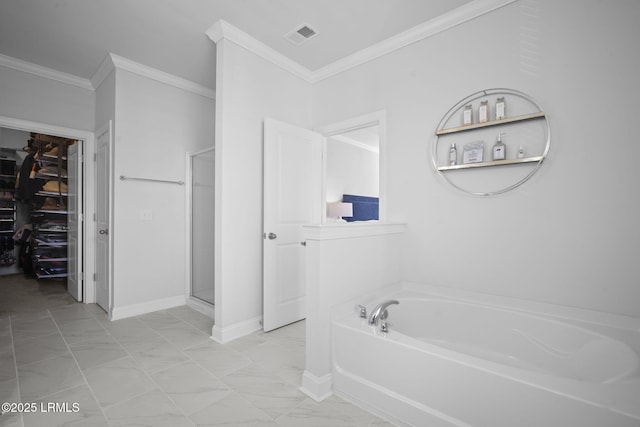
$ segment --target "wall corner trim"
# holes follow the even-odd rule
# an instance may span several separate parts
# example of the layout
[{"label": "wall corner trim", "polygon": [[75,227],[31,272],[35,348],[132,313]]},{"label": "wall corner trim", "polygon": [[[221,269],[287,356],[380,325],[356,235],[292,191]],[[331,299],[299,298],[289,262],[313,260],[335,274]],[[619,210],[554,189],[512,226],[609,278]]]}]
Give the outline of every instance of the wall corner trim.
[{"label": "wall corner trim", "polygon": [[89,90],[93,90],[93,86],[89,80],[49,68],[8,56],[0,54],[0,66],[31,74],[70,85]]},{"label": "wall corner trim", "polygon": [[220,327],[219,325],[215,324],[212,330],[212,339],[216,342],[223,344],[252,333],[262,329],[261,323],[262,319],[262,315],[257,317],[252,318],[224,327]]},{"label": "wall corner trim", "polygon": [[312,82],[313,78],[313,72],[246,33],[229,23],[223,20],[219,20],[210,27],[205,33],[216,44],[224,39],[229,40],[279,67],[308,82]]},{"label": "wall corner trim", "polygon": [[92,79],[92,82],[96,88],[102,81],[110,73],[113,68],[123,70],[187,91],[209,98],[215,99],[215,91],[199,84],[165,72],[136,62],[112,53],[109,53]]},{"label": "wall corner trim", "polygon": [[305,370],[302,376],[302,384],[299,390],[316,401],[316,402],[320,402],[329,397],[333,394],[332,389],[332,374],[327,374],[319,377],[306,370]]},{"label": "wall corner trim", "polygon": [[380,42],[334,62],[317,70],[312,71],[223,20],[216,21],[205,33],[215,44],[224,39],[230,40],[257,55],[312,84],[317,83],[323,80],[380,57],[458,25],[476,18],[512,3],[517,0],[473,0],[473,1]]},{"label": "wall corner trim", "polygon": [[91,78],[91,83],[94,90],[98,88],[102,83],[115,68],[114,64],[111,57],[111,54],[107,54],[97,70]]}]

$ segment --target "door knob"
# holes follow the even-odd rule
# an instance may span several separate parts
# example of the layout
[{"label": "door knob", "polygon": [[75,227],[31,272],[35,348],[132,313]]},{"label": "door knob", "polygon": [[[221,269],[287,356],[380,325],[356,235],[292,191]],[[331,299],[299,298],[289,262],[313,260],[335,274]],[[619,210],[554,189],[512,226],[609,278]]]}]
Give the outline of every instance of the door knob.
[{"label": "door knob", "polygon": [[275,234],[276,233],[270,232],[267,237],[271,240],[273,240],[277,238],[277,235]]},{"label": "door knob", "polygon": [[101,229],[100,231],[99,229],[99,234],[104,235],[108,235],[108,230],[106,229]]}]

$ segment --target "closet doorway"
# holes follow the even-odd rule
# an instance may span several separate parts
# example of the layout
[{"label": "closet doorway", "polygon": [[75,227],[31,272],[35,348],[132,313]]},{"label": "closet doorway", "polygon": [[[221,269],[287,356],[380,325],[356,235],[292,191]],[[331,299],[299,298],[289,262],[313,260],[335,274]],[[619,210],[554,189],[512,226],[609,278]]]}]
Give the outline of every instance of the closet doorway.
[{"label": "closet doorway", "polygon": [[[92,295],[85,292],[83,280],[84,262],[84,229],[83,225],[84,191],[83,148],[87,140],[49,126],[44,126],[9,118],[0,118],[0,156],[4,164],[12,164],[11,171],[5,169],[3,177],[2,223],[4,227],[2,236],[4,265],[0,274],[7,280],[37,279],[42,290],[47,292],[62,285],[75,300],[87,302]],[[28,174],[20,170],[26,161],[32,162],[31,170]],[[15,190],[6,186],[10,181],[16,183]],[[10,237],[13,241],[10,247],[6,244]]]},{"label": "closet doorway", "polygon": [[190,175],[190,201],[188,205],[190,209],[190,274],[189,305],[206,314],[213,316],[214,298],[214,244],[215,174],[215,148],[209,148],[189,155],[188,156]]}]

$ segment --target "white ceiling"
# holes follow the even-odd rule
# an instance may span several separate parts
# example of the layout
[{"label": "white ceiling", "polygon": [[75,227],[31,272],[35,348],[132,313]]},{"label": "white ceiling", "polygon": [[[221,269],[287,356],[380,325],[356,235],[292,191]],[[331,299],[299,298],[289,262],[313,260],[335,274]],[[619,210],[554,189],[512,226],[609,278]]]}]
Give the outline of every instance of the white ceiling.
[{"label": "white ceiling", "polygon": [[[0,54],[5,55],[86,79],[93,76],[109,52],[211,88],[215,89],[215,44],[204,34],[216,21],[223,19],[303,66],[313,71],[472,1],[468,0],[0,0]],[[283,35],[303,23],[311,25],[319,34],[300,46],[296,46],[284,39]]]}]

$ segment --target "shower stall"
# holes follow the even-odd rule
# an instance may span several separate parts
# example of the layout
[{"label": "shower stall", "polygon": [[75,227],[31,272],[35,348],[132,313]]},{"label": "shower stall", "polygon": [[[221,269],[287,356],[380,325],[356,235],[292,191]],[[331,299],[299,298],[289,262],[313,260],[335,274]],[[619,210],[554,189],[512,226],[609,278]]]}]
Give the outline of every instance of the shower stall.
[{"label": "shower stall", "polygon": [[214,212],[215,206],[214,171],[215,152],[214,147],[197,152],[189,154],[188,158],[190,175],[190,199],[189,204],[191,225],[190,230],[190,292],[189,305],[198,310],[210,314],[213,318],[214,296]]}]

